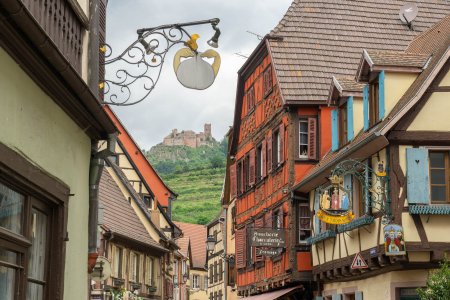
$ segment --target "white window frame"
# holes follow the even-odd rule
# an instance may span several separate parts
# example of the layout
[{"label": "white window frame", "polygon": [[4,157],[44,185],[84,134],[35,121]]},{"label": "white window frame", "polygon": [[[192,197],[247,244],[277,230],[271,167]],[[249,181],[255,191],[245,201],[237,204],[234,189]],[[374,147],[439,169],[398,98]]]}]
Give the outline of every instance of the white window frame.
[{"label": "white window frame", "polygon": [[[298,127],[299,131],[299,145],[298,149],[299,153],[298,154],[300,159],[308,159],[309,156],[308,155],[309,144],[308,137],[309,134],[308,129],[308,121],[307,117],[306,119],[301,118],[303,119],[299,119]],[[306,124],[306,131],[304,132],[302,132],[301,128],[301,124],[304,123]],[[306,135],[306,144],[304,144],[301,142],[302,138],[301,140],[302,135]],[[301,150],[302,146],[306,146],[306,154],[302,155]]]}]

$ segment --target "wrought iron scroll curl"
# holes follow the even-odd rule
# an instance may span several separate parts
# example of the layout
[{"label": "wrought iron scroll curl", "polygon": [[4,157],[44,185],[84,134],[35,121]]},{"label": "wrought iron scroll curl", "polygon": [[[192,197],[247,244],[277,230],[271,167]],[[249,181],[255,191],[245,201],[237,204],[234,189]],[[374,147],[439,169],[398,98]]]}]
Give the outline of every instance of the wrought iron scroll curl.
[{"label": "wrought iron scroll curl", "polygon": [[114,57],[111,46],[107,44],[101,49],[105,54],[106,77],[104,81],[100,86],[103,90],[104,100],[104,104],[123,106],[133,105],[143,101],[152,92],[159,80],[167,53],[176,45],[185,43],[185,41],[191,39],[191,35],[182,27],[211,23],[214,29],[219,22],[219,18],[207,20],[185,23],[164,25],[152,28],[146,28],[137,30],[138,38],[121,53]]},{"label": "wrought iron scroll curl", "polygon": [[[356,160],[349,159],[341,162],[332,170],[330,178],[336,177],[343,178],[347,175],[350,175],[361,183],[362,191],[362,196],[366,207],[365,214],[371,214],[375,210],[381,212],[382,216],[382,222],[385,224],[389,224],[392,220],[390,205],[391,201],[390,200],[388,188],[389,177],[384,172],[376,171],[364,163]],[[329,187],[328,183],[317,188],[317,191],[322,195]]]}]

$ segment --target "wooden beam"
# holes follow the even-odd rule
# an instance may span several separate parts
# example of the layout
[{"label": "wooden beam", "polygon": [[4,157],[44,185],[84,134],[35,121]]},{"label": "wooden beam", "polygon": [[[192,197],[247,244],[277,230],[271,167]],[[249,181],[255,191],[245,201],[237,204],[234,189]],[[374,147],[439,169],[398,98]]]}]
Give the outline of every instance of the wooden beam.
[{"label": "wooden beam", "polygon": [[388,139],[392,142],[403,144],[420,145],[428,145],[432,143],[434,145],[450,145],[450,132],[446,131],[447,132],[433,131],[414,131],[394,130],[389,133]]},{"label": "wooden beam", "polygon": [[426,232],[425,231],[422,220],[420,215],[413,214],[412,217],[417,230],[422,244],[425,249],[429,249],[429,244]]}]

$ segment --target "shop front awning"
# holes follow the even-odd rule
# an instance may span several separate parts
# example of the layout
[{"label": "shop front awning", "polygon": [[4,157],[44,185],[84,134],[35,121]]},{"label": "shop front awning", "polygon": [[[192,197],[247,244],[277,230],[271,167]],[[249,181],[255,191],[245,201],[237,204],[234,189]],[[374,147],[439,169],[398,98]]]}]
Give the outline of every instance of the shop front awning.
[{"label": "shop front awning", "polygon": [[269,292],[253,296],[241,298],[241,299],[256,300],[275,300],[281,298],[282,296],[286,296],[295,292],[295,290],[299,289],[303,289],[303,286],[294,286],[296,287],[292,287],[279,290],[273,292]]}]

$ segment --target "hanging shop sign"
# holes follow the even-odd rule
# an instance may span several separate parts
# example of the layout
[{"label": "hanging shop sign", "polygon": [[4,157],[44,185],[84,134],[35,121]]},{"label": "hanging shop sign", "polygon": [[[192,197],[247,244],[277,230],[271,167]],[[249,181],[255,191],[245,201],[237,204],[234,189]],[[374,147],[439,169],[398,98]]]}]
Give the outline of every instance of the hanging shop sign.
[{"label": "hanging shop sign", "polygon": [[361,253],[358,252],[355,256],[353,261],[351,265],[351,269],[365,269],[369,267],[363,258],[361,254]]},{"label": "hanging shop sign", "polygon": [[383,228],[384,234],[385,251],[385,255],[390,256],[401,255],[405,255],[406,253],[405,243],[404,239],[403,230],[402,226],[395,224],[388,224]]},{"label": "hanging shop sign", "polygon": [[[192,51],[190,48],[183,48],[178,50],[174,58],[173,66],[178,80],[184,86],[191,89],[203,90],[212,85],[218,73],[220,67],[221,61],[220,55],[215,51],[211,49],[201,53]],[[213,63],[209,64],[205,59],[208,58],[214,59]],[[181,58],[186,58],[182,62]]]},{"label": "hanging shop sign", "polygon": [[285,241],[285,231],[282,229],[254,229],[252,233],[252,246],[257,247],[285,247],[286,242]]},{"label": "hanging shop sign", "polygon": [[273,257],[277,256],[281,254],[283,250],[283,248],[256,248],[256,255],[260,256]]},{"label": "hanging shop sign", "polygon": [[331,183],[332,184],[325,187],[320,190],[320,211],[318,211],[317,216],[320,220],[326,223],[331,224],[344,224],[348,223],[354,219],[354,215],[351,209],[352,205],[352,192],[343,186],[343,178],[334,174],[330,179]]}]

